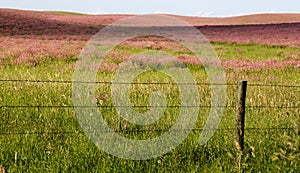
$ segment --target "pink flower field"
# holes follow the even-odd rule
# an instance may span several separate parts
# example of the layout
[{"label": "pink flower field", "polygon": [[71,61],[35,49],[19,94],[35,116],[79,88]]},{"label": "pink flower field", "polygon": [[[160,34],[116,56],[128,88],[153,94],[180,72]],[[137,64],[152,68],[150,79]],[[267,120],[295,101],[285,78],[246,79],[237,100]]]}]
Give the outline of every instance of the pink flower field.
[{"label": "pink flower field", "polygon": [[[34,62],[40,59],[63,58],[77,57],[89,39],[103,27],[115,21],[128,16],[129,15],[88,15],[58,12],[46,12],[26,11],[6,9],[0,9],[0,63],[9,61],[15,63],[30,62]],[[195,25],[211,42],[250,43],[269,45],[275,45],[296,47],[300,47],[300,15],[291,15],[283,14],[281,15],[275,15],[274,22],[278,23],[272,23],[269,15],[261,16],[258,19],[256,15],[237,18],[227,18],[222,20],[214,18],[179,17],[175,16],[190,23]],[[276,68],[283,68],[289,66],[299,68],[300,64],[298,53],[291,56],[294,58],[283,61],[275,58],[267,60],[254,60],[243,58],[236,60],[228,60],[221,58],[225,69],[234,69],[239,71],[248,70],[257,70]],[[150,37],[148,38],[138,38],[127,41],[123,46],[135,47],[139,49],[148,48],[159,49],[178,52],[187,50],[185,48],[167,39],[156,37]],[[122,52],[112,52],[111,57],[119,61],[125,58],[126,53]],[[191,56],[179,56],[180,60],[186,63],[199,63]],[[106,62],[104,69],[117,69],[116,65],[110,62]],[[243,21],[249,21],[242,25],[237,24]]]}]

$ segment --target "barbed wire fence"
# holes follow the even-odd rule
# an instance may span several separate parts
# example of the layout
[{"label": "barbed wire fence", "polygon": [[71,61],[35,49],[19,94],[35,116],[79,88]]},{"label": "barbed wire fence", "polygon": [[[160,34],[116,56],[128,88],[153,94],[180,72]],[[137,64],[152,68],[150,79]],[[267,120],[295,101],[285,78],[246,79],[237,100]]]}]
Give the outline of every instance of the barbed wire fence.
[{"label": "barbed wire fence", "polygon": [[[46,135],[52,135],[56,136],[65,135],[80,135],[84,136],[88,133],[117,133],[125,135],[129,134],[146,133],[164,133],[170,130],[166,127],[161,128],[141,129],[133,129],[123,128],[123,123],[120,117],[115,118],[119,125],[111,131],[103,131],[83,132],[78,123],[74,110],[76,108],[95,108],[95,106],[74,106],[71,101],[72,94],[71,90],[74,83],[90,83],[100,85],[128,85],[128,83],[115,83],[103,81],[98,82],[47,80],[0,80],[0,86],[2,90],[0,93],[0,137],[37,135],[42,138]],[[196,83],[198,87],[209,87],[213,85],[226,85],[227,89],[227,97],[231,97],[224,108],[229,111],[226,113],[236,122],[229,125],[223,125],[215,129],[205,129],[228,134],[230,134],[230,138],[234,138],[234,142],[236,146],[237,162],[240,171],[243,154],[245,133],[270,133],[279,132],[279,136],[283,133],[295,131],[299,136],[300,132],[300,122],[296,122],[298,125],[291,124],[291,120],[286,119],[284,123],[271,124],[260,126],[256,126],[255,122],[251,122],[251,117],[246,117],[255,115],[259,120],[265,116],[270,117],[277,112],[282,116],[288,117],[292,116],[292,119],[298,121],[297,116],[299,117],[300,113],[300,86],[294,85],[270,84],[259,84],[251,83],[245,85],[251,90],[244,88],[244,93],[240,93],[243,89],[240,91],[239,85],[241,81],[237,84],[233,83],[222,84],[214,83]],[[96,107],[100,109],[131,108],[145,109],[154,108],[158,108],[181,109],[182,105],[151,106],[147,105],[114,105],[110,104],[97,104]],[[195,83],[181,83],[155,82],[134,82],[130,85],[167,85],[195,85]],[[184,106],[184,108],[196,108],[209,109],[213,106],[207,103],[196,106]],[[68,116],[68,118],[62,118],[57,120],[54,114],[58,114],[57,112]],[[202,132],[204,128],[194,127],[191,131],[195,133]],[[181,154],[190,154],[191,151],[181,151]],[[57,127],[57,125],[67,126],[72,128]],[[50,117],[39,121],[42,116]],[[190,131],[189,129],[180,129],[179,131]],[[238,97],[244,94],[244,99]],[[39,123],[41,127],[35,128]],[[17,121],[22,121],[20,125]],[[57,124],[51,122],[55,120]]]},{"label": "barbed wire fence", "polygon": [[[2,95],[2,100],[0,106],[0,112],[3,112],[3,109],[9,110],[18,109],[33,109],[39,111],[42,109],[67,109],[69,113],[73,113],[72,109],[76,108],[72,105],[41,105],[11,104],[7,104],[9,101],[6,100],[4,92]],[[33,84],[51,85],[54,84],[64,84],[71,85],[74,83],[91,83],[108,85],[115,84],[120,85],[129,84],[127,83],[115,83],[103,81],[101,82],[72,81],[36,80],[23,80],[18,79],[14,80],[0,80],[0,83],[2,86],[7,83],[15,84],[20,83],[28,85]],[[300,103],[299,99],[297,104],[291,105],[245,105],[246,110],[278,109],[283,109],[292,110],[297,113],[300,108]],[[287,89],[296,93],[300,90],[300,86],[294,85],[268,84],[259,84],[251,83],[246,85],[249,87],[262,88],[275,88],[279,90],[283,88]],[[41,134],[73,134],[82,133],[84,132],[74,131],[37,132],[31,132],[5,131],[1,130],[0,135],[4,135]],[[297,130],[293,127],[245,127],[245,131],[264,131],[273,130],[280,131]],[[108,108],[110,109],[118,107],[148,108],[151,107],[146,105],[97,105],[98,108]],[[144,82],[140,83],[136,82],[137,83],[130,83],[132,85],[175,85],[175,83],[159,82]],[[196,85],[201,86],[221,85],[225,85],[231,87],[235,87],[237,84],[232,83],[224,84],[198,83]],[[211,130],[226,131],[234,131],[236,127],[230,127],[228,128],[223,128],[213,129]],[[135,132],[144,132],[148,130],[130,130],[132,131],[124,130],[119,130],[126,133]],[[182,105],[174,105],[168,106],[153,106],[155,107],[178,108]],[[226,105],[225,108],[228,109],[234,109],[237,105]],[[211,105],[199,105],[198,108],[211,108]],[[176,85],[195,85],[189,83],[176,83]],[[169,129],[152,129],[152,131],[166,131]],[[202,128],[196,128],[192,131],[202,131]],[[2,121],[2,128],[0,129],[4,129],[5,125],[5,121]],[[187,107],[196,107],[194,106],[184,106]],[[22,103],[22,100],[19,100],[19,103]],[[87,108],[90,106],[81,106]],[[4,118],[4,115],[1,115],[2,119]],[[299,96],[296,95],[297,99]],[[93,105],[89,107],[94,107]]]}]

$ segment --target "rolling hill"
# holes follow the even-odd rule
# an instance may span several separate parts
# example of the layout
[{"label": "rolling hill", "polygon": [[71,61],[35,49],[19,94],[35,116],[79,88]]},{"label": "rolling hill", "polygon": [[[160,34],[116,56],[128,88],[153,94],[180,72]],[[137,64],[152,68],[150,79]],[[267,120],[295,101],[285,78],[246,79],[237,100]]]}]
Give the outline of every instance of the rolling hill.
[{"label": "rolling hill", "polygon": [[[196,27],[212,42],[255,43],[273,45],[279,45],[300,46],[300,14],[257,14],[253,15],[223,18],[208,18],[200,17],[172,16],[188,22]],[[112,23],[117,20],[130,16],[128,15],[90,15],[65,12],[51,12],[29,11],[9,9],[0,9],[0,37],[16,37],[35,38],[61,40],[59,39],[79,40],[86,41],[99,31],[104,26]]]}]

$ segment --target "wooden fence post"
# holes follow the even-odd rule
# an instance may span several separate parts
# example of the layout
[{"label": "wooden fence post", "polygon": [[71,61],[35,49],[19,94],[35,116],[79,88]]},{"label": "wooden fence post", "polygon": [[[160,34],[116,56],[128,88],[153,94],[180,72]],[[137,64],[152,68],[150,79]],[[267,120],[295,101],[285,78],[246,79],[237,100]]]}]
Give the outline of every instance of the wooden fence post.
[{"label": "wooden fence post", "polygon": [[243,80],[239,81],[238,80],[237,89],[236,112],[236,124],[235,139],[235,143],[238,155],[238,165],[240,171],[241,165],[241,161],[243,153],[244,147],[244,136],[245,118],[245,109],[246,97],[247,81]]}]

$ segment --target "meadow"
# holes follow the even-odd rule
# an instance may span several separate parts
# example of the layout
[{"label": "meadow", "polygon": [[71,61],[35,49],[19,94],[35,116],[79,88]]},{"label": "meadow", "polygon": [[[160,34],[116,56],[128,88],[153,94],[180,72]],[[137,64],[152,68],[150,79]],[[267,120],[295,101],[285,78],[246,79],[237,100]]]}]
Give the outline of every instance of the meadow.
[{"label": "meadow", "polygon": [[[120,63],[130,55],[140,53],[146,50],[159,50],[164,51],[176,57],[188,67],[197,83],[200,98],[198,120],[192,131],[182,143],[167,154],[148,160],[129,160],[118,158],[98,149],[94,143],[90,141],[83,131],[74,112],[74,105],[72,101],[72,82],[79,55],[86,42],[103,27],[129,15],[88,15],[64,12],[42,12],[0,9],[0,172],[133,172],[300,172],[300,98],[300,85],[299,14],[267,14],[226,18],[195,18],[176,16],[197,27],[212,43],[226,73],[226,86],[227,94],[225,111],[218,129],[210,140],[204,145],[199,145],[198,141],[208,115],[211,102],[210,87],[207,75],[203,67],[187,49],[167,39],[158,37],[149,37],[135,38],[119,45],[110,53],[97,73],[97,79],[95,101],[98,110],[111,129],[123,136],[134,139],[152,139],[166,133],[175,123],[179,115],[180,96],[178,87],[170,77],[160,72],[161,64],[157,63],[151,64],[156,70],[141,74],[134,81],[129,90],[131,105],[136,112],[145,113],[149,111],[149,98],[152,92],[159,91],[166,96],[166,109],[159,121],[149,125],[141,126],[128,122],[120,116],[113,106],[110,90],[111,82]],[[246,106],[245,149],[239,166],[234,141],[235,126],[236,84],[238,80],[248,80]],[[139,62],[138,66],[144,66],[143,62]],[[183,68],[179,64],[176,68]]]},{"label": "meadow", "polygon": [[[98,149],[87,137],[83,132],[74,113],[72,98],[72,82],[75,64],[78,59],[73,42],[63,42],[60,53],[50,52],[47,56],[42,48],[29,56],[26,48],[24,58],[17,59],[14,53],[2,50],[7,56],[1,59],[0,74],[0,84],[1,88],[0,97],[1,121],[0,132],[0,164],[6,172],[298,172],[300,168],[300,146],[299,142],[300,116],[300,103],[299,99],[300,85],[300,53],[298,47],[260,45],[254,44],[212,43],[221,61],[226,72],[227,82],[227,99],[226,108],[220,125],[214,136],[203,146],[199,145],[198,140],[209,111],[210,99],[210,87],[207,83],[207,76],[202,66],[198,64],[194,64],[189,52],[166,46],[139,44],[134,47],[129,44],[118,46],[99,70],[96,81],[108,82],[97,84],[96,97],[98,108],[109,126],[119,134],[133,139],[147,139],[156,137],[167,131],[174,124],[179,113],[178,108],[172,106],[180,104],[178,86],[171,84],[167,85],[162,83],[172,83],[171,79],[158,71],[151,71],[138,77],[130,90],[130,96],[134,109],[139,112],[144,113],[148,111],[148,98],[152,91],[160,91],[166,95],[168,107],[159,121],[153,124],[145,126],[134,125],[121,118],[113,107],[110,92],[111,80],[119,63],[123,60],[122,56],[127,56],[133,53],[138,53],[144,50],[160,49],[180,58],[185,63],[199,84],[198,89],[200,96],[200,110],[196,126],[182,144],[175,148],[171,152],[159,157],[144,161],[140,160],[135,161],[117,158]],[[237,163],[237,154],[234,144],[236,82],[240,79],[248,80],[247,97],[245,143],[245,149],[240,169]],[[150,85],[146,82],[159,84]],[[144,104],[146,107],[138,107]]]}]

